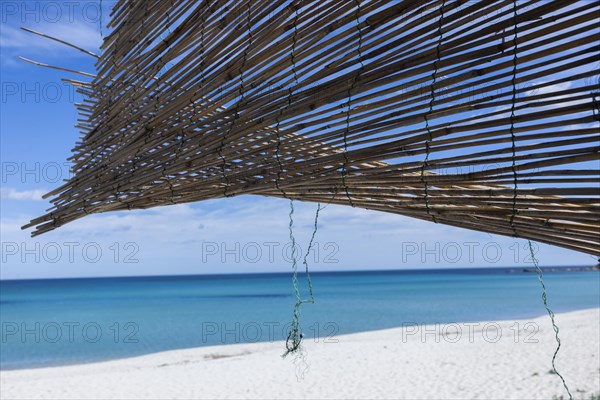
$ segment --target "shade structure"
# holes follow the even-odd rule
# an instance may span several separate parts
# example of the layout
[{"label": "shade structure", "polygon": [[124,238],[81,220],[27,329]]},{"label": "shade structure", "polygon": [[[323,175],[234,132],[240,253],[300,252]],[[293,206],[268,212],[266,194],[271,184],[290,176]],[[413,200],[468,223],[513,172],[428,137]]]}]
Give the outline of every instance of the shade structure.
[{"label": "shade structure", "polygon": [[86,98],[79,106],[81,138],[73,150],[71,179],[48,194],[54,206],[23,228],[35,227],[35,236],[90,214],[153,207],[247,194],[344,205],[392,213],[474,230],[535,240],[600,256],[599,80],[599,1],[381,1],[377,0],[261,1],[150,1],[118,0],[113,10],[92,82],[70,80]]}]

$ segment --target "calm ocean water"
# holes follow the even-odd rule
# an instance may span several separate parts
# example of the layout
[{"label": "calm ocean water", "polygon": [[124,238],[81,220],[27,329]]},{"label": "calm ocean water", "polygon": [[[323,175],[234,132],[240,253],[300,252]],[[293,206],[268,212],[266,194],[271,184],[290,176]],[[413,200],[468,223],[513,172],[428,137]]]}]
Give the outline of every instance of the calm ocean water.
[{"label": "calm ocean water", "polygon": [[[0,281],[0,307],[1,335],[0,368],[9,369],[78,363],[126,357],[173,349],[210,345],[283,339],[289,323],[294,302],[290,274],[253,274],[246,275],[196,276]],[[545,314],[540,296],[540,286],[534,273],[487,268],[482,269],[370,272],[312,273],[316,304],[304,304],[301,321],[306,337],[325,341],[332,335],[402,326],[408,323],[438,323],[531,318]],[[545,272],[550,305],[556,313],[600,306],[600,271],[574,272]]]}]

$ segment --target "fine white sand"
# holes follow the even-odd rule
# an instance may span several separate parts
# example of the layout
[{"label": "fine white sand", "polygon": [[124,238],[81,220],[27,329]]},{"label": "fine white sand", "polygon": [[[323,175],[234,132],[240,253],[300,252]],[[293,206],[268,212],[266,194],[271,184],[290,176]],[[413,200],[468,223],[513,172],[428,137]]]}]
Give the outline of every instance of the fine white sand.
[{"label": "fine white sand", "polygon": [[[283,342],[218,346],[172,351],[126,359],[74,366],[0,372],[0,399],[25,399],[48,398],[59,399],[198,398],[332,398],[467,399],[550,399],[566,395],[558,376],[550,373],[552,356],[556,345],[549,317],[545,316],[530,320],[477,323],[472,326],[461,324],[462,334],[456,335],[456,325],[419,327],[417,332],[409,335],[410,329],[400,328],[339,336],[337,343],[316,342],[313,338],[306,340],[306,362],[310,367],[301,381],[297,379],[297,371],[292,359],[281,359]],[[556,315],[563,344],[557,360],[557,369],[564,375],[575,399],[589,399],[600,392],[600,308]]]}]

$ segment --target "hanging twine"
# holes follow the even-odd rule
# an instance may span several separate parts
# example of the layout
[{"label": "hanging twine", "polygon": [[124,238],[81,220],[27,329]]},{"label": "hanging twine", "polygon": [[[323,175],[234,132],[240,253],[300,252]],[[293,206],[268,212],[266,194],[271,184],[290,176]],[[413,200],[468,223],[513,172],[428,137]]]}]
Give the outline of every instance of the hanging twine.
[{"label": "hanging twine", "polygon": [[291,253],[292,265],[292,270],[293,274],[292,278],[294,295],[296,299],[296,302],[294,306],[291,326],[286,341],[286,350],[282,357],[286,357],[288,354],[296,352],[300,347],[301,342],[303,335],[301,331],[299,322],[300,312],[301,311],[300,306],[302,303],[298,286],[297,271],[296,246],[296,242],[293,230],[293,219],[294,209],[293,200],[290,199],[289,225],[288,226],[290,239],[292,247]]},{"label": "hanging twine", "polygon": [[[303,303],[314,303],[313,288],[308,266],[308,258],[311,251],[318,227],[319,214],[322,205],[318,204],[315,214],[313,231],[305,254],[303,260],[309,290],[310,300],[303,300],[299,289],[297,271],[298,261],[296,253],[296,241],[293,229],[294,221],[293,217],[294,213],[294,204],[293,199],[289,197],[279,183],[283,170],[283,166],[280,156],[281,138],[279,126],[284,109],[281,109],[277,117],[275,129],[277,137],[277,145],[275,153],[276,159],[279,166],[275,183],[278,190],[280,190],[284,197],[289,199],[290,210],[289,215],[289,236],[292,246],[292,251],[291,255],[292,263],[292,281],[295,300],[292,316],[291,326],[285,343],[286,349],[282,357],[285,357],[290,354],[295,354],[302,359],[302,349],[301,344],[303,337],[300,324],[301,307]],[[297,41],[297,26],[299,14],[299,5],[292,4],[294,11],[292,46],[290,57],[294,86],[298,84],[298,80],[295,57]],[[288,87],[288,98],[286,110],[292,105],[293,86]]]},{"label": "hanging twine", "polygon": [[572,395],[563,376],[559,373],[556,367],[555,362],[558,353],[561,347],[561,342],[559,336],[559,329],[555,321],[555,315],[553,311],[549,308],[547,301],[547,293],[545,284],[543,278],[543,273],[539,265],[538,261],[535,257],[532,242],[528,239],[528,244],[531,258],[535,266],[537,276],[542,288],[542,295],[541,295],[545,309],[550,317],[553,329],[555,333],[555,339],[557,343],[557,347],[553,355],[552,360],[552,364],[553,372],[560,378],[565,389],[568,395],[570,400],[574,400],[573,399]]},{"label": "hanging twine", "polygon": [[289,354],[300,352],[303,335],[300,325],[301,306],[305,303],[314,303],[313,288],[308,266],[308,258],[310,254],[318,228],[318,220],[321,209],[321,205],[319,203],[316,211],[314,221],[313,230],[306,253],[303,258],[309,291],[310,300],[303,300],[301,296],[298,284],[297,268],[298,262],[296,254],[296,240],[293,231],[293,217],[294,211],[293,200],[290,199],[289,227],[289,236],[292,246],[292,251],[291,255],[292,261],[292,270],[293,274],[292,278],[294,295],[296,300],[293,310],[291,327],[286,340],[286,352],[281,356],[285,358]]},{"label": "hanging twine", "polygon": [[313,288],[308,266],[308,257],[312,248],[314,241],[318,228],[318,224],[319,214],[322,209],[320,203],[318,203],[317,208],[314,219],[313,230],[306,253],[303,259],[303,263],[305,267],[305,271],[307,279],[307,283],[309,288],[310,302],[314,304]]}]

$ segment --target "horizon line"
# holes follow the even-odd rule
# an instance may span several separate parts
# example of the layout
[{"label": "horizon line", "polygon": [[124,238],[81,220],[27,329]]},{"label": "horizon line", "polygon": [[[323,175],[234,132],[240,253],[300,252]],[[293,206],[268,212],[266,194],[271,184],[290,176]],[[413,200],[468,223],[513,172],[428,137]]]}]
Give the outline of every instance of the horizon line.
[{"label": "horizon line", "polygon": [[[293,271],[280,271],[274,272],[258,271],[256,272],[232,272],[214,273],[192,274],[162,274],[140,275],[104,276],[74,277],[23,278],[11,278],[5,279],[0,276],[0,282],[15,281],[57,280],[107,279],[153,278],[201,277],[203,276],[212,277],[227,276],[270,275],[282,275],[289,274]],[[430,271],[432,272],[466,270],[483,270],[487,269],[492,270],[523,270],[523,272],[529,272],[529,270],[535,270],[535,265],[529,266],[518,266],[466,267],[430,268],[426,267],[420,268],[398,269],[367,269],[345,270],[323,270],[310,272],[311,275],[324,274],[367,273],[406,272],[417,272]],[[552,265],[540,267],[542,271],[550,269],[567,269],[571,268],[596,270],[600,270],[598,267],[600,264],[594,265]],[[297,275],[305,275],[302,271]]]}]

